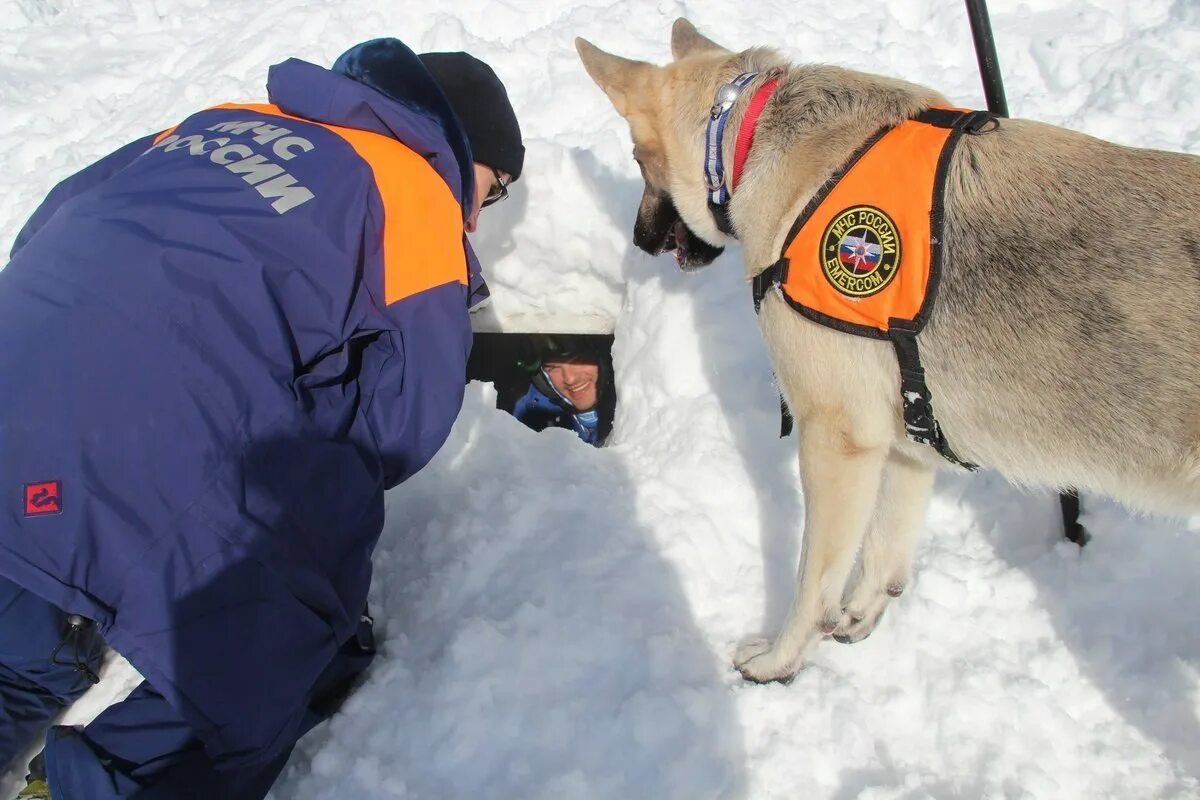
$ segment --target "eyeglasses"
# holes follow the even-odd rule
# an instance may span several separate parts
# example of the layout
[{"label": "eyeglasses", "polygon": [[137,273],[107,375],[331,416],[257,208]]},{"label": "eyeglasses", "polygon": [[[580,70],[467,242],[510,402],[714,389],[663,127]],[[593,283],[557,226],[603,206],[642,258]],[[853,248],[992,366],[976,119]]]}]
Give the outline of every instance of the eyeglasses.
[{"label": "eyeglasses", "polygon": [[502,178],[500,174],[495,168],[491,168],[495,177],[495,181],[487,194],[481,204],[481,208],[487,207],[508,197],[508,184],[511,183],[511,178],[507,181]]}]

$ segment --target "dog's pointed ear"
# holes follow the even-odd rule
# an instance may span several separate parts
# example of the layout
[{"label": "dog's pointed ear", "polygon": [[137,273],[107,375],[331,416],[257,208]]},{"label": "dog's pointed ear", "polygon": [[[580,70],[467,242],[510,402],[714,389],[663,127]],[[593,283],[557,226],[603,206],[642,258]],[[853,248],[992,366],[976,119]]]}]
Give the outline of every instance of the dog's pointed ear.
[{"label": "dog's pointed ear", "polygon": [[576,38],[575,45],[584,66],[589,75],[608,96],[619,114],[626,116],[628,112],[629,95],[644,78],[657,68],[650,63],[623,58],[610,54],[600,49],[583,38]]},{"label": "dog's pointed ear", "polygon": [[730,51],[702,35],[686,18],[680,17],[674,23],[672,28],[671,47],[674,60],[679,60],[693,55],[706,54],[729,54]]}]

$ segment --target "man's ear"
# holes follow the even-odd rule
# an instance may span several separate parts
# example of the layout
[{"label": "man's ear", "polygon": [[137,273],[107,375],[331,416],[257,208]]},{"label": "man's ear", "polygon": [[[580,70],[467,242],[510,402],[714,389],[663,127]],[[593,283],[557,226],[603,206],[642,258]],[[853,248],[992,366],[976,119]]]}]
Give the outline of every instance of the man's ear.
[{"label": "man's ear", "polygon": [[693,55],[710,54],[731,54],[731,52],[701,34],[686,18],[679,17],[672,26],[671,46],[673,58],[679,60]]},{"label": "man's ear", "polygon": [[576,38],[575,44],[583,65],[590,76],[607,95],[620,115],[628,116],[631,96],[643,87],[651,76],[658,68],[650,63],[623,58],[610,54],[598,48],[583,38]]}]

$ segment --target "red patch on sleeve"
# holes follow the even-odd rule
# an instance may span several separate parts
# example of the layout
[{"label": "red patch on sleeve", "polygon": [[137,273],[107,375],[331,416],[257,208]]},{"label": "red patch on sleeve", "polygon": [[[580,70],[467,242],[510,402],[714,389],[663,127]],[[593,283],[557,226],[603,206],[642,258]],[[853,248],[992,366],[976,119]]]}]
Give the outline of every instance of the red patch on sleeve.
[{"label": "red patch on sleeve", "polygon": [[45,481],[41,482],[24,484],[24,496],[25,516],[30,517],[62,513],[62,493],[61,481]]}]

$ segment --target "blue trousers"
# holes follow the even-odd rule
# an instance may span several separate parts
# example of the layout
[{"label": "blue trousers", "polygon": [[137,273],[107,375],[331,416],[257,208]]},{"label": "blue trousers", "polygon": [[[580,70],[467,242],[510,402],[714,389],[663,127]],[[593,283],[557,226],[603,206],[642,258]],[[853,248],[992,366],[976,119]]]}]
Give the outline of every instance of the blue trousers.
[{"label": "blue trousers", "polygon": [[[292,748],[269,762],[231,770],[217,770],[195,735],[171,705],[147,683],[142,683],[127,699],[108,708],[84,729],[57,727],[48,731],[44,753],[46,774],[54,800],[215,800],[262,800],[282,770]],[[0,763],[9,764],[39,734],[62,707],[74,701],[89,687],[85,678],[71,665],[52,664],[50,657],[67,630],[65,613],[0,577]],[[328,717],[346,694],[355,678],[367,667],[375,653],[369,618],[365,616],[356,637],[345,643],[312,692],[303,733]],[[96,659],[104,646],[96,636],[80,641],[80,658]],[[67,659],[74,655],[71,648],[64,648]]]}]

